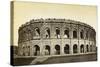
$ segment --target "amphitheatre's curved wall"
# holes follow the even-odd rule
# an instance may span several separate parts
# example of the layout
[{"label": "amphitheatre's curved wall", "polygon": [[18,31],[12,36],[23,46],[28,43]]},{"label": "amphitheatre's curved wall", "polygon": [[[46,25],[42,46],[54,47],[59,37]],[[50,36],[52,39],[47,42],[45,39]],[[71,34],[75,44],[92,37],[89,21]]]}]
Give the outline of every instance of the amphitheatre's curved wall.
[{"label": "amphitheatre's curved wall", "polygon": [[19,51],[19,55],[26,56],[35,56],[54,55],[58,55],[75,54],[83,54],[87,53],[96,52],[96,33],[94,29],[90,26],[84,23],[78,21],[62,19],[54,19],[56,18],[52,19],[53,18],[49,19],[38,19],[34,20],[34,19],[29,22],[28,21],[25,25],[24,23],[21,27],[20,26],[18,31],[19,35],[18,43]]}]

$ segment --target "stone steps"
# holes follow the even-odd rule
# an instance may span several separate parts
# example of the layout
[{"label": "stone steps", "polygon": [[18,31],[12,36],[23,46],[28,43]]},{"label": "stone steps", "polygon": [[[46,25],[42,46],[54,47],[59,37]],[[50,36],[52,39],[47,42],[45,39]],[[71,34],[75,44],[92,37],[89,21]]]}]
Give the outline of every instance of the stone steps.
[{"label": "stone steps", "polygon": [[29,64],[32,64],[41,63],[49,58],[50,57],[38,57]]}]

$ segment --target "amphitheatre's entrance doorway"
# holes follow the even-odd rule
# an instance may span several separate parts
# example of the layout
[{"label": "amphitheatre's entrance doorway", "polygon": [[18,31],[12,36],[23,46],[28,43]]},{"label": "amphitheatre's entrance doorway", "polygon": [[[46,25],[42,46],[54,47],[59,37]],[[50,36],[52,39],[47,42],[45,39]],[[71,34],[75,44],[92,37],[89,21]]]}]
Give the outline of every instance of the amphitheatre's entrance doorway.
[{"label": "amphitheatre's entrance doorway", "polygon": [[84,53],[84,45],[81,45],[80,48],[80,52],[83,53]]},{"label": "amphitheatre's entrance doorway", "polygon": [[35,45],[34,48],[34,54],[35,56],[39,56],[40,54],[40,47],[37,45]]},{"label": "amphitheatre's entrance doorway", "polygon": [[75,43],[73,46],[73,53],[77,53],[77,45]]},{"label": "amphitheatre's entrance doorway", "polygon": [[50,55],[50,46],[46,45],[45,48],[45,55]]},{"label": "amphitheatre's entrance doorway", "polygon": [[64,52],[65,54],[69,54],[69,45],[67,43],[64,48]]},{"label": "amphitheatre's entrance doorway", "polygon": [[56,51],[56,55],[59,55],[60,53],[60,46],[58,45],[55,46]]}]

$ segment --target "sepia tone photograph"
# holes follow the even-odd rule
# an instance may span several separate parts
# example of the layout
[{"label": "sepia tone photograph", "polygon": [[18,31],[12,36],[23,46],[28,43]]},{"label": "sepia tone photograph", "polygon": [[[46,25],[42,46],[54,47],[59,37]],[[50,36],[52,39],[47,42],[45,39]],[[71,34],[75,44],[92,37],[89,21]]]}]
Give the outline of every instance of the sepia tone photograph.
[{"label": "sepia tone photograph", "polygon": [[33,2],[15,1],[12,1],[11,4],[11,48],[11,65],[15,66],[30,65],[50,64],[61,63],[83,62],[97,61],[97,40],[96,36],[97,30],[97,6],[89,5],[68,4],[51,3],[35,2]]}]

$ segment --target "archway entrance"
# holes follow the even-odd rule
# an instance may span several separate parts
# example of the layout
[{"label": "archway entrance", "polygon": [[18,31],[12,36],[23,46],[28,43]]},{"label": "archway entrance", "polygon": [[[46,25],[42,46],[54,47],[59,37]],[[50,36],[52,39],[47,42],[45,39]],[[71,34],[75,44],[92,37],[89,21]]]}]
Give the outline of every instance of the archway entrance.
[{"label": "archway entrance", "polygon": [[69,30],[64,30],[64,36],[65,38],[69,38]]},{"label": "archway entrance", "polygon": [[50,55],[50,46],[46,45],[45,48],[45,55]]},{"label": "archway entrance", "polygon": [[73,46],[73,53],[77,53],[77,45],[75,43]]},{"label": "archway entrance", "polygon": [[69,54],[69,45],[67,43],[64,48],[64,52],[65,54]]},{"label": "archway entrance", "polygon": [[60,30],[57,26],[56,28],[56,34],[57,38],[60,38]]},{"label": "archway entrance", "polygon": [[46,31],[45,35],[46,33],[46,38],[50,38],[50,29],[47,27],[45,31]]},{"label": "archway entrance", "polygon": [[90,45],[90,52],[92,52],[92,45]]},{"label": "archway entrance", "polygon": [[59,55],[60,53],[60,46],[58,45],[55,46],[56,52],[56,54]]},{"label": "archway entrance", "polygon": [[34,54],[35,56],[39,56],[40,54],[40,47],[37,45],[34,46],[34,52],[35,50]]},{"label": "archway entrance", "polygon": [[83,43],[80,47],[80,52],[83,53],[84,53],[84,47]]},{"label": "archway entrance", "polygon": [[85,51],[89,52],[89,47],[90,46],[86,45],[86,49],[88,50]]},{"label": "archway entrance", "polygon": [[75,29],[73,32],[73,38],[77,38],[77,31]]}]

